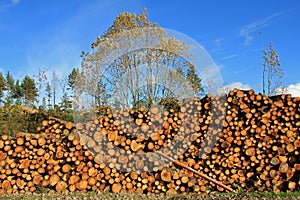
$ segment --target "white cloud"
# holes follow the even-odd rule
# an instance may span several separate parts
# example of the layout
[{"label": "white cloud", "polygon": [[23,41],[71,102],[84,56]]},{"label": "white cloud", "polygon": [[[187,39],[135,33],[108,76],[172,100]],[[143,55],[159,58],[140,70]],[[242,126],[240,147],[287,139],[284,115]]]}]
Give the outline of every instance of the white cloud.
[{"label": "white cloud", "polygon": [[12,3],[15,4],[19,4],[20,2],[20,0],[12,0]]},{"label": "white cloud", "polygon": [[294,97],[300,97],[300,82],[298,83],[289,85],[286,89],[287,89],[287,93],[292,95]]},{"label": "white cloud", "polygon": [[285,94],[291,94],[293,98],[294,97],[300,97],[300,82],[299,82],[295,84],[290,84],[289,86],[285,87],[280,86],[280,87],[275,89],[275,94],[273,95],[279,95],[284,93]]},{"label": "white cloud", "polygon": [[259,20],[253,22],[242,27],[240,31],[240,34],[245,37],[245,40],[244,45],[249,45],[253,39],[253,36],[251,36],[251,33],[255,31],[259,30],[270,25],[273,18],[277,17],[283,14],[281,13],[276,13],[272,15]]},{"label": "white cloud", "polygon": [[242,82],[234,82],[230,84],[227,84],[223,86],[220,88],[219,89],[221,93],[227,93],[236,88],[242,90],[249,90],[251,89],[250,85],[241,83]]}]

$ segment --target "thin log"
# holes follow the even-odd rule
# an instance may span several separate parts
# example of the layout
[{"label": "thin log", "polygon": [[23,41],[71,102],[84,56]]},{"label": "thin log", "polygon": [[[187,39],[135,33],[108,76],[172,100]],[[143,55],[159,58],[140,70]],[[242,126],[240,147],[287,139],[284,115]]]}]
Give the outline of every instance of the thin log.
[{"label": "thin log", "polygon": [[231,192],[236,192],[233,189],[214,179],[213,179],[206,175],[200,172],[193,169],[193,168],[186,166],[188,165],[183,164],[180,162],[160,152],[156,152],[160,155],[174,163],[188,170],[193,172],[201,177],[206,179],[207,180],[216,184]]}]

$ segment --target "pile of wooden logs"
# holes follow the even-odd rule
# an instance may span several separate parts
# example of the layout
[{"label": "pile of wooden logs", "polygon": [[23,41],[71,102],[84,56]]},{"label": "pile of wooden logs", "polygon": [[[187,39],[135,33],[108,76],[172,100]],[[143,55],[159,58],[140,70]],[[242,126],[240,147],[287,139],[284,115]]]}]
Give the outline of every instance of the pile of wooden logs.
[{"label": "pile of wooden logs", "polygon": [[[227,191],[218,182],[236,189],[244,189],[248,191],[300,191],[300,98],[293,98],[289,95],[281,95],[269,97],[259,94],[255,94],[253,90],[243,91],[235,89],[228,94],[217,97],[208,95],[202,99],[189,99],[180,103],[180,112],[171,109],[165,110],[158,106],[149,109],[108,111],[106,116],[93,119],[74,125],[72,123],[53,118],[43,121],[36,134],[22,133],[17,133],[16,138],[11,138],[6,135],[2,135],[0,141],[0,194],[7,193],[47,192],[52,193],[67,193],[77,191],[88,191],[152,193],[205,193],[213,191]],[[217,181],[211,181],[203,176],[199,176],[200,172]]]}]

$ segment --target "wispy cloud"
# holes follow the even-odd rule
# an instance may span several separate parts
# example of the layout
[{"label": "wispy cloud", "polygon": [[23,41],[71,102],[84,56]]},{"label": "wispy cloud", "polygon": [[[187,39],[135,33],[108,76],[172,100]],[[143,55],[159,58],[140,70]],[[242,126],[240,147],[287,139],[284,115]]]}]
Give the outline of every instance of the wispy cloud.
[{"label": "wispy cloud", "polygon": [[222,38],[218,38],[214,40],[214,42],[218,48],[221,47],[221,44],[224,39]]},{"label": "wispy cloud", "polygon": [[284,13],[276,13],[274,14],[259,20],[253,22],[242,27],[240,31],[240,34],[245,37],[245,40],[244,45],[249,45],[253,39],[253,36],[251,36],[251,33],[255,31],[259,30],[268,26],[272,24],[272,20],[277,17],[283,14]]},{"label": "wispy cloud", "polygon": [[12,3],[15,4],[19,4],[20,2],[20,0],[12,0]]},{"label": "wispy cloud", "polygon": [[15,5],[19,4],[21,0],[11,0],[11,2],[0,2],[0,14],[1,12],[5,12],[7,11]]},{"label": "wispy cloud", "polygon": [[[68,74],[73,67],[80,67],[81,60],[80,55],[81,51],[84,50],[82,42],[83,32],[78,30],[84,30],[88,19],[91,18],[96,17],[99,19],[103,19],[107,13],[99,14],[102,10],[111,11],[116,3],[108,1],[103,2],[105,3],[95,5],[94,3],[88,4],[81,8],[79,12],[75,13],[72,17],[64,19],[63,18],[61,23],[57,23],[52,29],[48,29],[47,33],[41,32],[42,38],[47,38],[45,42],[41,42],[41,35],[37,40],[33,42],[27,47],[26,54],[27,62],[29,67],[27,68],[28,74],[32,74],[36,73],[38,67],[49,67],[49,74],[51,78],[51,72],[55,70],[59,74]],[[87,45],[84,46],[89,46],[89,42],[86,38],[83,40],[87,41]],[[92,32],[96,30],[91,29]],[[48,33],[54,33],[56,34],[50,34]]]},{"label": "wispy cloud", "polygon": [[231,59],[239,56],[246,55],[246,54],[260,50],[259,48],[257,48],[247,51],[237,53],[233,53],[228,55],[221,58],[223,60]]},{"label": "wispy cloud", "polygon": [[232,55],[225,56],[220,59],[225,60],[233,58],[238,56],[242,54],[230,54]]}]

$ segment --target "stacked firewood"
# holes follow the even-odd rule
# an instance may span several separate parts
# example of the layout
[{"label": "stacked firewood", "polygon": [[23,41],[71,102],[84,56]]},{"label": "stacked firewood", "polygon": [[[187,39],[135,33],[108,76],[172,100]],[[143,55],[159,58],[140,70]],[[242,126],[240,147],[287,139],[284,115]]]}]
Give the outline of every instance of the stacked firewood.
[{"label": "stacked firewood", "polygon": [[[2,134],[0,142],[0,193],[21,193],[34,192],[67,193],[77,191],[89,191],[151,193],[205,193],[213,191],[226,191],[231,190],[221,185],[226,185],[236,189],[244,189],[248,191],[300,191],[300,119],[300,98],[293,98],[289,95],[281,95],[269,97],[259,94],[255,94],[253,90],[245,91],[235,89],[228,94],[216,97],[208,95],[201,99],[197,98],[184,100],[176,105],[178,109],[165,109],[161,106],[155,106],[148,110],[141,108],[137,110],[107,110],[106,115],[101,117],[86,119],[81,123],[74,124],[53,118],[43,121],[36,134],[18,133],[14,139]],[[212,179],[205,178],[201,173]]]},{"label": "stacked firewood", "polygon": [[[292,98],[291,95],[280,95],[269,98],[260,94],[255,95],[253,90],[248,91],[232,90],[227,97],[226,110],[226,116],[223,122],[223,130],[214,140],[218,140],[212,148],[199,148],[199,143],[193,143],[191,147],[184,155],[182,160],[191,159],[191,154],[200,151],[201,159],[196,159],[195,163],[200,166],[200,170],[211,177],[218,180],[227,185],[236,185],[247,190],[254,191],[276,191],[274,192],[300,190],[300,158],[299,154],[300,148],[300,98]],[[219,187],[217,188],[222,191],[224,189]]]}]

